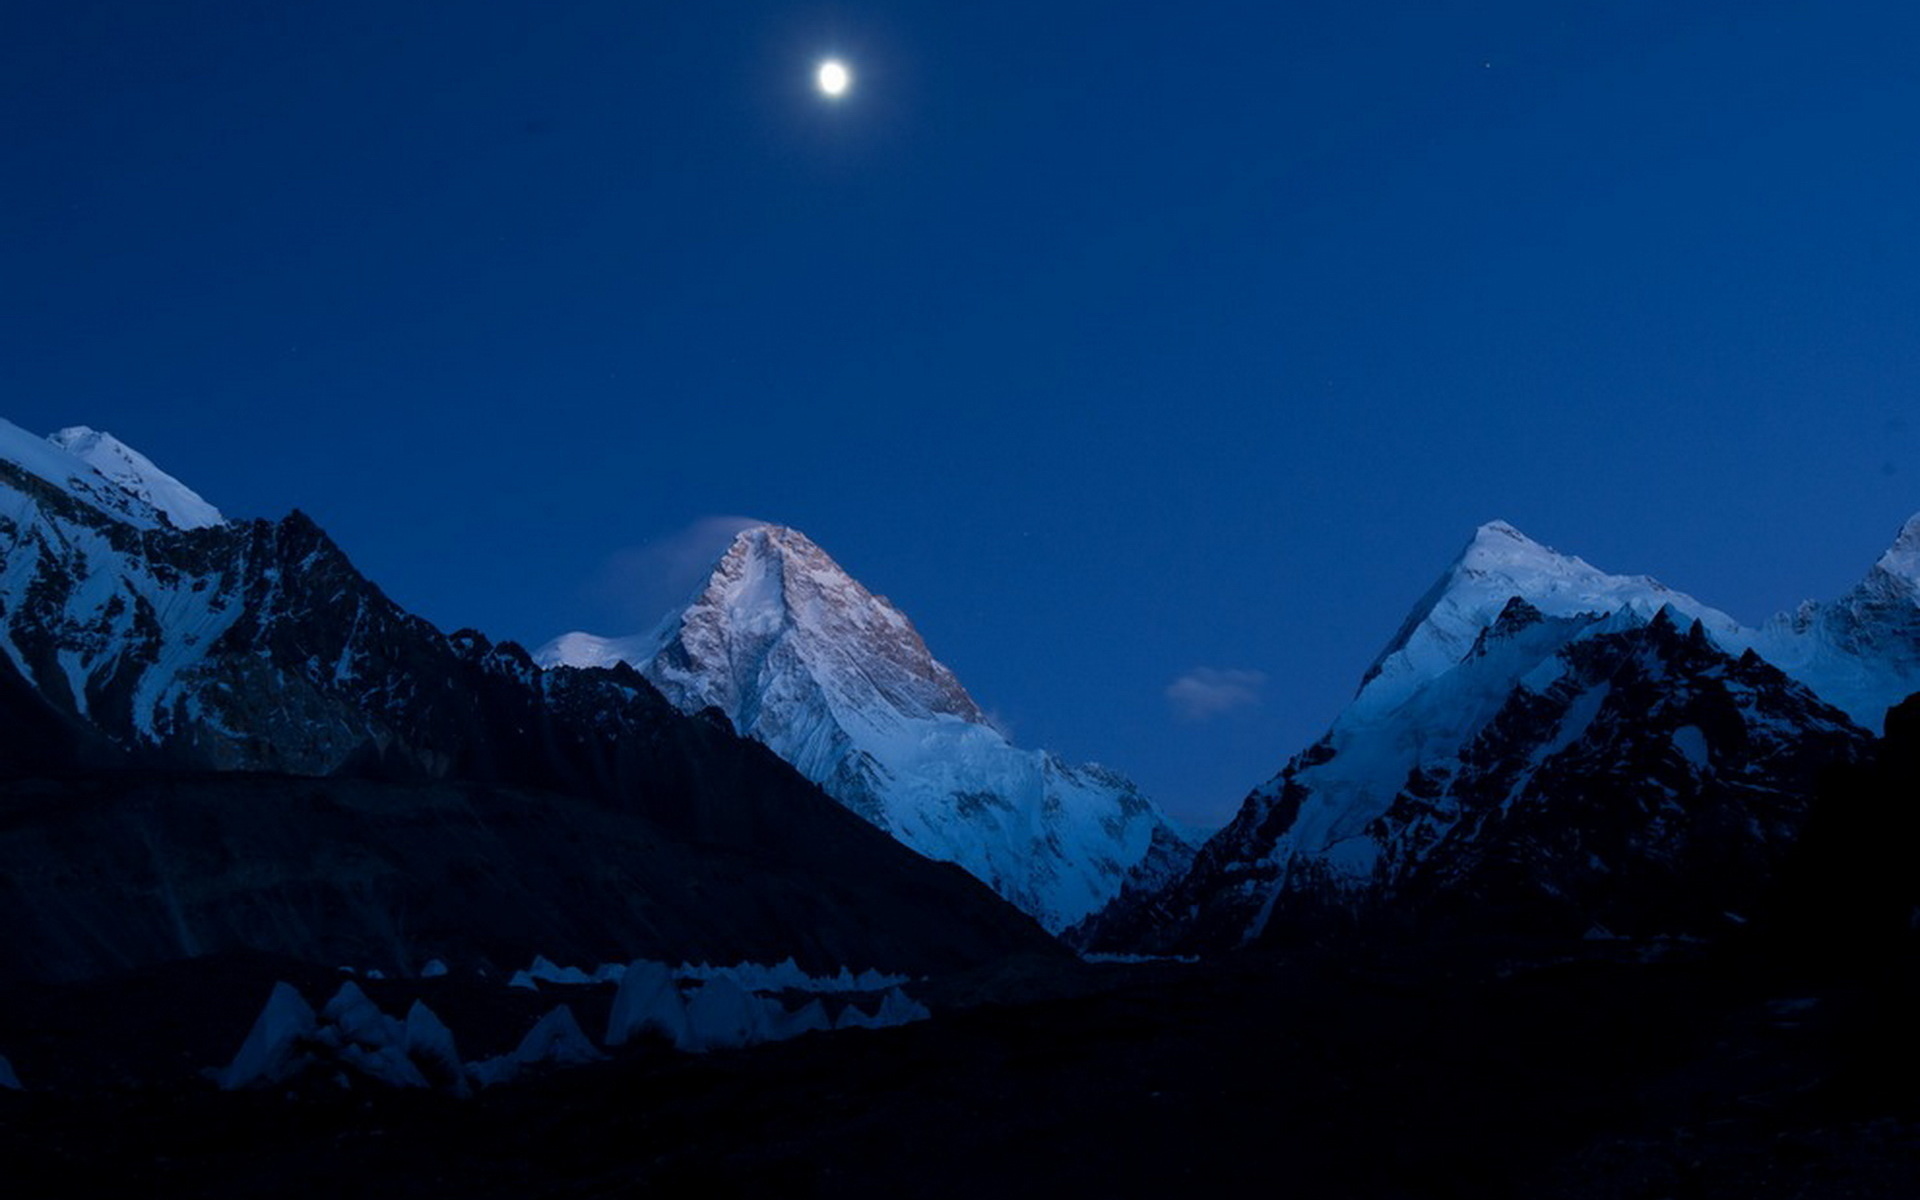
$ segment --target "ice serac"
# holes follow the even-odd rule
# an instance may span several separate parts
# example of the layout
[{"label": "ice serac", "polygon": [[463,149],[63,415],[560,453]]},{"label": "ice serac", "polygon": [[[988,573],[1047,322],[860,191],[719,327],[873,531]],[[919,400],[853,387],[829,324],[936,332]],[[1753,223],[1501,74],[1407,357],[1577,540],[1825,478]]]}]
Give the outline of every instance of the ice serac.
[{"label": "ice serac", "polygon": [[580,1027],[570,1007],[563,1004],[550,1012],[531,1028],[512,1052],[468,1065],[468,1074],[474,1082],[486,1087],[512,1082],[529,1074],[559,1068],[585,1066],[606,1059]]},{"label": "ice serac", "polygon": [[224,524],[224,519],[217,509],[180,481],[155,465],[151,460],[111,435],[85,426],[72,426],[56,431],[47,440],[95,469],[101,476],[164,515],[178,529],[195,529]]},{"label": "ice serac", "polygon": [[765,744],[849,808],[924,855],[961,866],[1055,931],[1099,908],[1130,880],[1165,878],[1183,866],[1190,848],[1150,801],[1117,772],[1014,746],[989,721],[952,672],[934,658],[905,614],[855,581],[814,542],[791,528],[764,524],[739,533],[695,598],[648,635],[611,639],[576,633],[554,640],[535,657],[545,665],[602,666],[621,661],[635,665],[684,712],[718,709],[744,734]]},{"label": "ice serac", "polygon": [[[1754,898],[1795,837],[1819,771],[1865,754],[1869,737],[1813,675],[1766,659],[1755,631],[1649,578],[1610,575],[1496,522],[1482,527],[1392,638],[1328,733],[1247,798],[1235,819],[1204,846],[1184,878],[1105,910],[1078,933],[1085,944],[1118,949],[1205,949],[1243,944],[1327,914],[1467,912],[1564,932],[1700,933]],[[1911,592],[1899,592],[1900,552],[1893,552],[1839,608],[1874,630],[1833,654],[1875,678],[1913,649]]]},{"label": "ice serac", "polygon": [[264,1007],[232,1062],[217,1077],[218,1086],[225,1090],[267,1085],[279,1082],[298,1072],[309,1056],[309,1045],[317,1031],[318,1019],[313,1009],[291,984],[276,983]]}]

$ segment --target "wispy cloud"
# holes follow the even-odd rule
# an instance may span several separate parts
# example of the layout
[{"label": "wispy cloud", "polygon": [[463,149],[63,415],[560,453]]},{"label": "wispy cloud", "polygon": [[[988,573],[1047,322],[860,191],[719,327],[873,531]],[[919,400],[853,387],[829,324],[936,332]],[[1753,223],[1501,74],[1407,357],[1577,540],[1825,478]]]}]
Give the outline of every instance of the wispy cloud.
[{"label": "wispy cloud", "polygon": [[1173,681],[1164,691],[1179,718],[1190,721],[1204,721],[1224,715],[1237,709],[1256,706],[1261,702],[1261,690],[1266,680],[1266,674],[1255,670],[1196,667]]},{"label": "wispy cloud", "polygon": [[675,531],[639,545],[616,551],[607,558],[592,591],[612,617],[634,626],[617,632],[636,632],[653,624],[671,609],[689,599],[740,531],[764,523],[753,518],[733,515],[706,515]]}]

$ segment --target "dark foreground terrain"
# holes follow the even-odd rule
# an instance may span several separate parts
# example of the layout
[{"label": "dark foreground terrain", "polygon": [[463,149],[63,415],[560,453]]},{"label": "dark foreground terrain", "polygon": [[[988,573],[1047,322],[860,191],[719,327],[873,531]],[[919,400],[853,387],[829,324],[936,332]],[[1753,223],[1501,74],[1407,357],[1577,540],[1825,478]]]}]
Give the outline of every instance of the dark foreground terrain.
[{"label": "dark foreground terrain", "polygon": [[[287,977],[318,999],[339,977],[257,959],[183,964],[102,984],[6,992],[0,1011],[27,1094],[0,1093],[0,1156],[8,1196],[551,1196],[678,1195],[863,1196],[1268,1194],[1319,1197],[1908,1197],[1920,1195],[1920,1005],[1909,977],[1788,969],[1762,950],[1592,943],[1572,951],[1510,945],[1365,953],[1300,951],[1198,964],[1078,965],[1040,957],[920,988],[937,1017],[903,1028],[808,1035],[790,1042],[697,1057],[640,1047],[611,1062],[488,1091],[471,1101],[315,1080],[289,1091],[222,1095],[193,1074],[229,1058],[272,978]],[[571,1001],[592,1034],[604,1019],[606,993],[562,988],[541,996],[450,978],[366,985],[389,1012],[422,995],[460,1035],[468,1058],[502,1050],[559,997]]]}]

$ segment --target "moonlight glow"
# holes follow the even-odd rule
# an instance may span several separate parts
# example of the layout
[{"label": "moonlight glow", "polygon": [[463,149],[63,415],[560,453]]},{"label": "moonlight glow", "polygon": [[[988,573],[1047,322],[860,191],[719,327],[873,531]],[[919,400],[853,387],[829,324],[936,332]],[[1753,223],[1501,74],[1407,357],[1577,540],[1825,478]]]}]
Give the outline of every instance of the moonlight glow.
[{"label": "moonlight glow", "polygon": [[824,95],[836,98],[846,93],[851,84],[851,75],[846,65],[837,60],[829,59],[819,65],[816,75],[817,86]]}]

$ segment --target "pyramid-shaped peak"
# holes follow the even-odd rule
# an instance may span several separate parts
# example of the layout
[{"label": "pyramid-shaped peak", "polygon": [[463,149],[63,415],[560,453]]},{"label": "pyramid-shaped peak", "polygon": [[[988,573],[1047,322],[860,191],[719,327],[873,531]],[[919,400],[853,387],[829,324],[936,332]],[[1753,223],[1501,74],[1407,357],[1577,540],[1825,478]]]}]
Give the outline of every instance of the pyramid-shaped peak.
[{"label": "pyramid-shaped peak", "polygon": [[904,612],[848,574],[811,537],[785,524],[730,520],[700,547],[704,559],[724,534],[726,547],[686,605],[668,614],[653,634],[618,640],[575,634],[556,639],[538,656],[545,665],[632,664],[683,712],[719,711],[740,735],[761,742],[851,810],[931,859],[956,863],[1056,931],[1088,916],[1133,880],[1178,870],[1189,852],[1184,839],[1128,780],[1097,767],[1070,765],[1048,752],[1018,748],[988,719],[951,670],[936,660]]},{"label": "pyramid-shaped peak", "polygon": [[947,668],[934,659],[907,617],[884,597],[874,595],[805,534],[789,526],[767,523],[741,529],[692,602],[663,625],[658,642],[663,654],[654,675],[677,704],[683,697],[674,690],[680,673],[696,679],[710,701],[738,722],[758,703],[740,707],[747,698],[766,692],[821,689],[840,711],[874,708],[875,703],[909,714],[944,713],[982,724],[986,718]]},{"label": "pyramid-shaped peak", "polygon": [[1509,522],[1502,520],[1493,520],[1479,526],[1459,556],[1459,565],[1471,569],[1482,570],[1522,564],[1576,564],[1586,567],[1579,559],[1561,554],[1533,539]]},{"label": "pyramid-shaped peak", "polygon": [[1635,607],[1648,616],[1670,602],[1682,613],[1710,616],[1715,622],[1731,620],[1645,575],[1613,575],[1574,555],[1565,554],[1535,540],[1505,520],[1494,520],[1481,525],[1425,603],[1437,603],[1449,596],[1476,596],[1475,607],[1487,605],[1483,618],[1492,619],[1511,596],[1522,596],[1549,616],[1612,612],[1622,607]]},{"label": "pyramid-shaped peak", "polygon": [[813,542],[798,530],[786,525],[762,522],[741,529],[734,535],[732,547],[751,546],[814,546]]},{"label": "pyramid-shaped peak", "polygon": [[796,612],[810,601],[826,599],[833,608],[876,608],[901,622],[905,621],[885,601],[873,596],[807,535],[789,526],[767,523],[748,527],[738,532],[696,595],[691,608],[720,604],[737,613],[750,610]]},{"label": "pyramid-shaped peak", "polygon": [[790,526],[772,523],[761,523],[744,528],[735,535],[725,557],[753,554],[771,554],[776,556],[831,560],[824,550],[803,532]]},{"label": "pyramid-shaped peak", "polygon": [[1642,622],[1669,603],[1687,616],[1702,618],[1713,630],[1734,631],[1738,625],[1730,618],[1648,577],[1613,575],[1535,541],[1505,520],[1494,520],[1480,526],[1455,561],[1417,604],[1363,678],[1357,703],[1385,709],[1408,697],[1422,682],[1453,668],[1481,642],[1483,632],[1496,625],[1515,597],[1522,599],[1530,610],[1547,617],[1601,616]]},{"label": "pyramid-shaped peak", "polygon": [[1505,539],[1532,544],[1532,540],[1514,525],[1503,519],[1495,519],[1484,523],[1475,531],[1474,541]]}]

